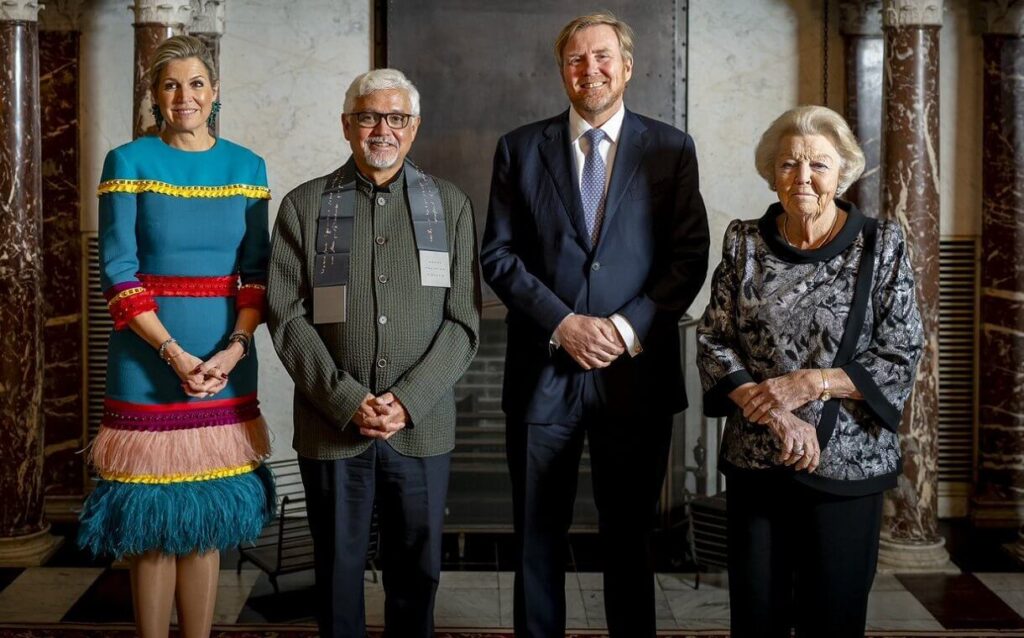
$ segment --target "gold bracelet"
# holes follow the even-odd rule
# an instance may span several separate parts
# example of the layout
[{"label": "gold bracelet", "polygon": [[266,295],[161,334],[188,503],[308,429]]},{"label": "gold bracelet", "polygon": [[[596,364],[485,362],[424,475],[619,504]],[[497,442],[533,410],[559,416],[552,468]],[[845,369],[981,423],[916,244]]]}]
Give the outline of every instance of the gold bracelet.
[{"label": "gold bracelet", "polygon": [[824,369],[819,369],[821,375],[823,388],[819,398],[823,403],[829,401],[832,397],[830,390],[830,385],[826,374]]}]

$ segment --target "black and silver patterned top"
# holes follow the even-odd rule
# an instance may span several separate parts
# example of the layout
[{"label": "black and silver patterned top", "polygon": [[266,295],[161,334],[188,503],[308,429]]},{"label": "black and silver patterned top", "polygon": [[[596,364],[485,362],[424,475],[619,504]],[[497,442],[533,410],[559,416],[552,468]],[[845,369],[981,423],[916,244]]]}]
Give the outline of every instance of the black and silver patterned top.
[{"label": "black and silver patterned top", "polygon": [[[924,337],[915,295],[914,280],[903,235],[898,223],[878,220],[870,293],[863,308],[852,309],[853,294],[864,243],[865,217],[851,204],[836,200],[849,217],[836,238],[818,250],[803,251],[792,247],[781,238],[775,219],[783,212],[781,204],[773,204],[759,221],[732,221],[725,234],[721,262],[714,274],[709,304],[697,329],[698,359],[707,416],[728,416],[721,446],[721,465],[725,471],[777,469],[778,444],[768,428],[747,422],[727,394],[748,381],[758,382],[799,369],[832,368],[850,311],[864,312],[863,324],[851,360],[842,367],[865,400],[841,399],[834,431],[823,448],[820,465],[814,474],[794,473],[796,479],[820,490],[840,494],[866,494],[893,487],[901,465],[897,431],[905,402],[911,392]],[[819,427],[824,403],[815,400],[793,411],[796,416]]]}]

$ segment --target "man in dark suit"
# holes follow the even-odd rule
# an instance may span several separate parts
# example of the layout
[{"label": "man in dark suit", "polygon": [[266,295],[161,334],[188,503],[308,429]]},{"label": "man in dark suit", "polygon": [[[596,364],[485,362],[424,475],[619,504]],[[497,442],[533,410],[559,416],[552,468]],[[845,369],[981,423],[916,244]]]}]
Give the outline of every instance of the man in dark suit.
[{"label": "man in dark suit", "polygon": [[709,240],[706,213],[698,188],[697,162],[692,138],[673,127],[625,110],[622,97],[632,72],[632,31],[612,15],[598,14],[575,19],[563,29],[554,47],[571,108],[554,118],[524,126],[502,137],[497,146],[481,260],[485,279],[507,307],[508,341],[503,396],[519,555],[515,581],[514,620],[517,637],[564,636],[566,549],[584,437],[589,441],[603,561],[606,617],[611,636],[655,636],[654,587],[649,538],[666,467],[673,415],[686,407],[676,324],[699,290],[706,276]]}]

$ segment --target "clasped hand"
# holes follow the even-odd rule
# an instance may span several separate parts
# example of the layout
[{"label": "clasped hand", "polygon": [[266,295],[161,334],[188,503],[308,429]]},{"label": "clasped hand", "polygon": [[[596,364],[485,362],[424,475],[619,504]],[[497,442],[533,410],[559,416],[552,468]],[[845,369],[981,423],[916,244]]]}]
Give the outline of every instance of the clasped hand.
[{"label": "clasped hand", "polygon": [[241,344],[233,343],[226,348],[216,353],[205,362],[184,350],[171,359],[171,367],[182,382],[181,387],[187,396],[195,398],[208,398],[218,393],[226,387],[229,373],[233,370],[244,354]]},{"label": "clasped hand", "polygon": [[559,345],[585,370],[605,368],[625,352],[625,345],[613,322],[607,318],[573,314],[566,317],[559,325],[556,330]]},{"label": "clasped hand", "polygon": [[798,370],[759,383],[741,387],[730,395],[740,408],[748,421],[768,427],[778,441],[780,448],[779,463],[813,473],[819,465],[821,452],[815,427],[794,415],[792,411],[817,397],[817,389],[807,370]]},{"label": "clasped hand", "polygon": [[386,440],[405,427],[409,420],[409,416],[405,407],[393,393],[387,392],[377,397],[368,393],[353,417],[353,422],[358,426],[360,434],[367,437]]}]

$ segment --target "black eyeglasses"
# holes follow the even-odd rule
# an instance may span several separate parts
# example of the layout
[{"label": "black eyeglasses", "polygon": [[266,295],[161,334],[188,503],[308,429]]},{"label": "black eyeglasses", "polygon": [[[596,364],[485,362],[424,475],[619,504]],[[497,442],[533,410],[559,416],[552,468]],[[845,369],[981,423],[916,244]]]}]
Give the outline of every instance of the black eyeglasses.
[{"label": "black eyeglasses", "polygon": [[363,128],[375,128],[383,118],[391,129],[404,129],[409,123],[413,115],[402,113],[381,113],[368,111],[347,114],[356,122],[356,124]]}]

